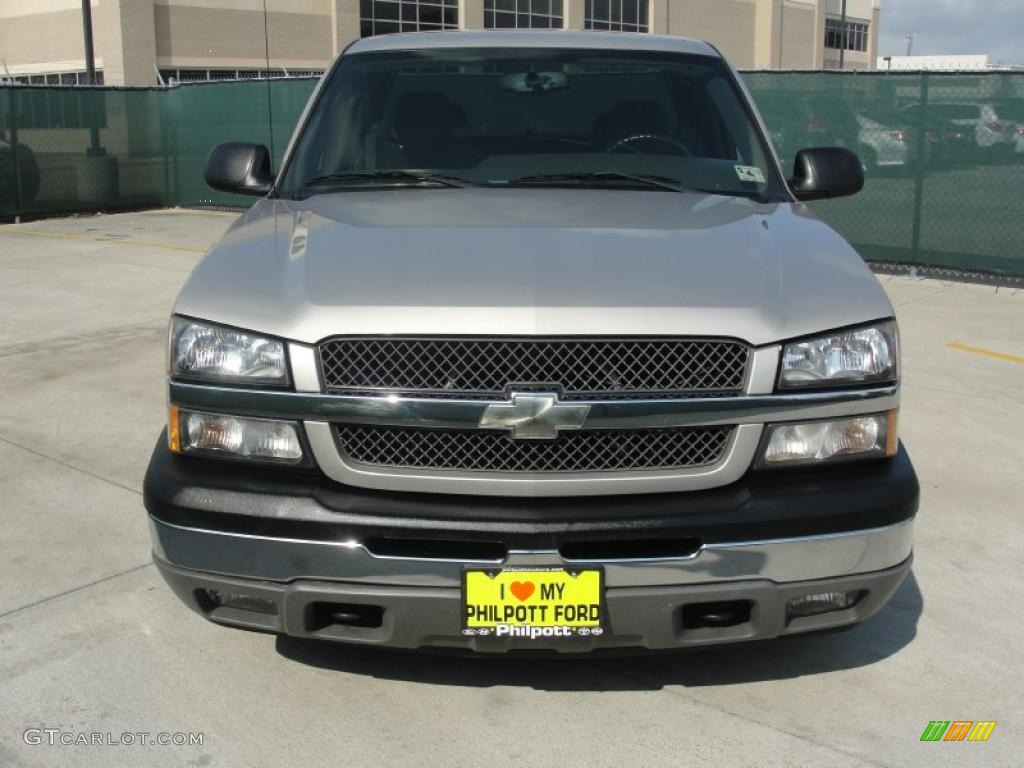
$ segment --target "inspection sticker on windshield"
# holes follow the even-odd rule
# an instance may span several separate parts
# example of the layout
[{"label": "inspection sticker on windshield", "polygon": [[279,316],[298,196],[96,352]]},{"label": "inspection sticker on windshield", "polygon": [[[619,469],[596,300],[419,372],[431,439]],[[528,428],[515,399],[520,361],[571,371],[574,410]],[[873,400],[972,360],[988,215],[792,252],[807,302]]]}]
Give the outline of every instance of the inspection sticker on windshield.
[{"label": "inspection sticker on windshield", "polygon": [[759,167],[753,166],[735,165],[735,169],[741,182],[746,182],[765,183],[765,178],[762,171]]}]

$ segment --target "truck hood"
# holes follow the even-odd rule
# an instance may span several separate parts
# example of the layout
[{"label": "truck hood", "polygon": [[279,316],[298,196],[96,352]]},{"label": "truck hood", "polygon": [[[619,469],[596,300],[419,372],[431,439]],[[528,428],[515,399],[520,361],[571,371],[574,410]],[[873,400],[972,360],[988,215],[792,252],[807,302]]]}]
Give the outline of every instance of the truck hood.
[{"label": "truck hood", "polygon": [[877,280],[852,248],[801,204],[772,203],[704,194],[625,190],[407,188],[318,195],[304,201],[262,200],[237,221],[197,266],[179,297],[175,312],[307,343],[333,335],[659,335],[738,338],[756,346],[890,316],[893,309]]}]

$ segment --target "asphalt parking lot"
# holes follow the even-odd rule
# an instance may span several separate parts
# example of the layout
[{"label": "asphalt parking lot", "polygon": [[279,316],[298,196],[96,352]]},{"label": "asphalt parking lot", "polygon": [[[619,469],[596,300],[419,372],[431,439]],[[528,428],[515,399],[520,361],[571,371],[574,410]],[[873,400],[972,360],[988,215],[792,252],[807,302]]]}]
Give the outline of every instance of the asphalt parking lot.
[{"label": "asphalt parking lot", "polygon": [[[163,378],[166,321],[173,299],[193,264],[233,219],[230,215],[161,211],[0,226],[0,504],[4,518],[0,558],[0,766],[563,765],[612,766],[756,765],[831,766],[880,765],[1019,765],[1024,745],[1024,669],[1019,655],[1024,628],[1024,513],[1024,291],[882,276],[897,309],[904,341],[904,387],[901,430],[923,485],[913,572],[883,613],[851,632],[671,655],[630,658],[485,659],[402,654],[288,640],[213,626],[181,606],[152,566],[140,489],[150,451],[165,418]],[[27,728],[77,733],[202,733],[202,745],[55,745],[26,743]],[[987,743],[922,743],[918,740],[930,720],[998,720]]]}]

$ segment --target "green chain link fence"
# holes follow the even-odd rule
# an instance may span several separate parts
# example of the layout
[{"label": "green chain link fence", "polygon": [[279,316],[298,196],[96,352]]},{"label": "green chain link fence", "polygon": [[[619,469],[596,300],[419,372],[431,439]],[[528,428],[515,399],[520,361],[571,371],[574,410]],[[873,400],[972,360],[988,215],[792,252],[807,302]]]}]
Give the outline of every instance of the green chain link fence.
[{"label": "green chain link fence", "polygon": [[167,89],[134,89],[12,86],[0,87],[0,218],[149,207],[210,205],[225,206],[251,206],[253,198],[215,192],[204,185],[202,170],[209,150],[221,141],[236,140],[272,145],[278,163],[317,79],[290,79],[216,82],[186,85]]},{"label": "green chain link fence", "polygon": [[1024,73],[946,74],[876,74],[755,72],[744,75],[785,165],[801,146],[842,145],[858,152],[865,166],[866,185],[858,196],[813,204],[814,211],[846,237],[868,261],[889,262],[1018,276],[1024,275],[1024,202],[1020,179],[1024,166]]},{"label": "green chain link fence", "polygon": [[[1024,166],[1024,73],[942,74],[751,72],[744,76],[764,116],[772,138],[787,170],[797,149],[808,146],[842,145],[858,151],[866,167],[866,190],[854,197],[814,204],[815,211],[854,244],[868,261],[1024,277],[1024,197],[1020,181]],[[271,144],[278,162],[296,122],[316,82],[314,78],[193,84],[167,89],[117,89],[14,86],[0,87],[0,220],[62,213],[164,206],[246,206],[252,199],[213,192],[202,181],[202,166],[210,148],[221,141],[236,140]]]}]

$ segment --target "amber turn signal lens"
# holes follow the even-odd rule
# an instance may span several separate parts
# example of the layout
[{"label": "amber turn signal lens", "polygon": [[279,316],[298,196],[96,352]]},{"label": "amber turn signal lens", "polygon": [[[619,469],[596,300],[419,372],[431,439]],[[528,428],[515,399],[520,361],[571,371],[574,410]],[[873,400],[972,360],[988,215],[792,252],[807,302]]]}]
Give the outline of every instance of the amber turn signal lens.
[{"label": "amber turn signal lens", "polygon": [[890,410],[887,415],[887,425],[886,438],[885,455],[890,457],[896,455],[898,448],[898,410]]},{"label": "amber turn signal lens", "polygon": [[170,451],[176,453],[181,453],[181,444],[180,427],[179,410],[177,406],[172,405],[168,407],[168,442]]}]

